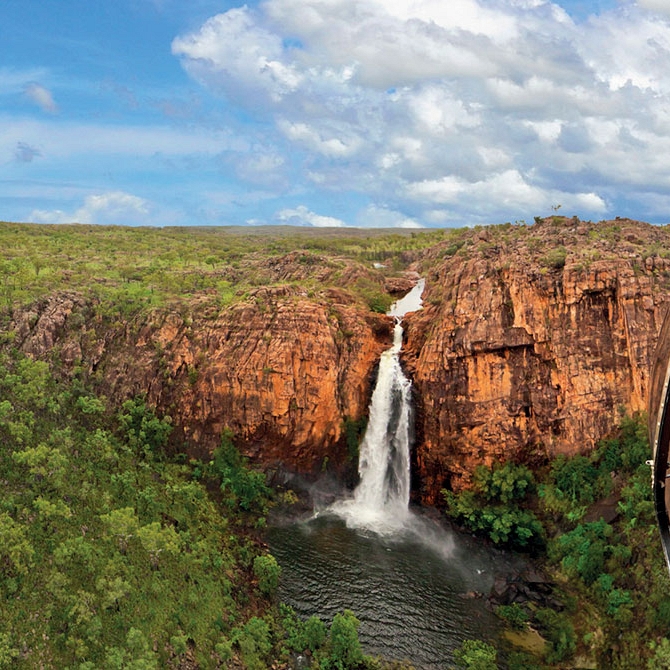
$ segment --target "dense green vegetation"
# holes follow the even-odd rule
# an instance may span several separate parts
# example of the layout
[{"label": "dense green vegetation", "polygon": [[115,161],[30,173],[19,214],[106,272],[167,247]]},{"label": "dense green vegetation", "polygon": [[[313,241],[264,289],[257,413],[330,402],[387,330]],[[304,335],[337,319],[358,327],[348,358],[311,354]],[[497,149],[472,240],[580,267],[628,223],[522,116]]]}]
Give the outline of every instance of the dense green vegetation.
[{"label": "dense green vegetation", "polygon": [[207,665],[212,663],[217,645],[224,644],[235,621],[242,619],[256,594],[247,585],[250,562],[257,552],[253,542],[230,532],[228,519],[221,515],[203,487],[191,480],[190,467],[161,461],[160,450],[172,428],[167,417],[159,418],[140,399],[124,404],[115,417],[110,417],[103,400],[88,394],[80,384],[60,385],[51,377],[46,364],[3,353],[0,363],[0,431],[3,449],[0,455],[3,484],[0,551],[3,568],[0,616],[5,667],[157,667],[190,654]]},{"label": "dense green vegetation", "polygon": [[472,489],[457,495],[449,491],[443,491],[449,516],[469,529],[490,538],[494,543],[516,549],[529,550],[540,550],[544,545],[544,531],[540,522],[534,514],[523,507],[534,490],[535,483],[533,473],[525,466],[506,463],[490,469],[480,465],[475,471]]},{"label": "dense green vegetation", "polygon": [[[378,277],[404,268],[413,261],[420,260],[425,270],[446,259],[482,257],[493,259],[511,254],[543,272],[560,269],[569,261],[584,269],[596,260],[621,258],[623,254],[643,260],[656,256],[667,258],[667,228],[637,224],[627,231],[628,220],[587,223],[578,219],[554,216],[529,225],[524,221],[471,228],[431,230],[377,229],[319,229],[284,227],[201,227],[135,228],[120,226],[21,224],[0,222],[0,244],[3,250],[0,266],[0,311],[28,304],[59,289],[81,290],[131,311],[141,305],[156,306],[183,300],[194,295],[208,295],[221,305],[243,296],[252,288],[296,281],[315,291],[323,284],[342,287],[344,277],[356,292],[374,301],[385,299],[378,291]],[[288,256],[306,271],[285,273],[280,260]],[[352,276],[346,273],[352,262],[364,264],[371,272]],[[370,266],[374,263],[384,264],[376,275]]]},{"label": "dense green vegetation", "polygon": [[[535,477],[528,469],[511,463],[477,471],[473,490],[457,495],[445,491],[449,512],[455,520],[497,544],[536,552],[559,587],[563,609],[538,608],[529,603],[498,607],[497,613],[511,629],[528,630],[529,623],[547,639],[543,659],[514,652],[506,662],[511,668],[553,667],[578,654],[597,658],[597,667],[628,669],[641,667],[658,668],[666,666],[670,645],[667,638],[670,627],[670,583],[658,536],[650,486],[649,451],[644,417],[624,417],[616,435],[604,441],[591,456],[559,457]],[[608,524],[599,513],[605,509],[597,504],[612,494],[617,502],[613,520]],[[468,658],[479,658],[478,646],[460,655],[460,667],[498,667],[490,658],[487,665],[469,664]]]},{"label": "dense green vegetation", "polygon": [[264,552],[253,536],[271,502],[264,476],[249,469],[225,432],[210,462],[185,464],[167,460],[162,450],[172,429],[169,417],[159,417],[140,397],[126,402],[116,411],[88,392],[79,380],[64,385],[53,378],[46,364],[9,351],[0,354],[0,466],[2,490],[0,501],[0,668],[132,668],[136,670],[169,667],[229,667],[230,662],[261,670],[288,659],[290,653],[310,651],[323,669],[380,668],[385,664],[363,656],[357,634],[358,621],[350,611],[336,615],[329,629],[316,617],[301,622],[287,606],[277,607],[276,598],[280,569],[274,557]]},{"label": "dense green vegetation", "polygon": [[[3,252],[0,262],[0,314],[35,301],[57,290],[79,290],[105,303],[105,308],[127,316],[143,308],[183,302],[197,295],[221,306],[246,296],[253,287],[297,283],[316,292],[328,285],[342,286],[342,278],[352,263],[364,263],[366,271],[352,280],[350,288],[376,311],[385,311],[391,298],[379,288],[382,275],[406,266],[415,254],[445,237],[445,231],[424,232],[365,230],[329,231],[282,227],[260,228],[133,228],[117,226],[11,224],[0,222],[0,242]],[[289,255],[295,268],[287,272],[280,260]],[[373,270],[372,262],[384,262],[387,267]]]}]

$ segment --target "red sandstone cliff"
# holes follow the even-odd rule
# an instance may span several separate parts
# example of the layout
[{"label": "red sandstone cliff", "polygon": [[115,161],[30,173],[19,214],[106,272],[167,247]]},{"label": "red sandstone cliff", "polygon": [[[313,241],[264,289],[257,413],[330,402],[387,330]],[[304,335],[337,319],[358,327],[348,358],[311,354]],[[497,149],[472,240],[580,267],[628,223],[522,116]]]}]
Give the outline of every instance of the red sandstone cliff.
[{"label": "red sandstone cliff", "polygon": [[[458,232],[424,254],[417,267],[426,278],[425,308],[406,319],[405,362],[413,376],[417,402],[416,480],[422,502],[438,503],[440,488],[466,486],[475,465],[508,459],[539,462],[548,455],[590,450],[615,425],[620,406],[630,411],[645,409],[651,359],[670,288],[670,234],[666,229],[628,221],[593,224],[555,217],[531,226],[505,226]],[[175,420],[175,447],[186,444],[190,453],[202,456],[217,444],[221,429],[231,427],[242,450],[263,464],[282,462],[298,471],[318,473],[326,459],[337,468],[347,459],[342,430],[344,419],[364,416],[370,396],[370,379],[379,356],[389,342],[389,319],[370,312],[345,289],[366,273],[354,264],[333,268],[325,258],[284,258],[266,267],[274,282],[311,279],[342,286],[311,293],[295,284],[258,288],[234,305],[219,309],[206,299],[183,308],[159,310],[124,323],[108,324],[81,295],[63,293],[15,316],[16,343],[33,356],[57,356],[68,366],[79,365],[96,380],[100,391],[117,400],[142,392]]]},{"label": "red sandstone cliff", "polygon": [[[651,361],[669,293],[670,260],[656,254],[644,257],[643,248],[669,242],[667,231],[633,222],[609,223],[609,238],[599,239],[599,227],[557,218],[521,231],[509,229],[507,239],[500,230],[473,234],[471,249],[434,264],[427,277],[426,309],[411,319],[406,350],[420,404],[416,460],[422,500],[436,503],[441,487],[465,487],[476,465],[509,459],[536,463],[546,456],[589,451],[617,424],[620,407],[632,412],[646,409]],[[546,251],[564,245],[559,253]]]},{"label": "red sandstone cliff", "polygon": [[[318,300],[308,298],[304,290],[286,286],[255,289],[247,299],[224,309],[191,305],[192,314],[186,317],[176,310],[155,311],[137,320],[112,327],[91,315],[91,305],[78,294],[59,294],[19,315],[15,328],[19,345],[29,354],[40,357],[58,355],[67,368],[80,365],[96,380],[99,391],[117,402],[145,392],[149,402],[171,416],[176,426],[172,442],[195,456],[205,456],[218,444],[223,428],[231,429],[242,451],[265,465],[281,462],[290,468],[307,473],[319,472],[326,463],[339,469],[348,457],[342,427],[347,418],[356,420],[365,414],[370,394],[370,376],[382,351],[390,344],[391,319],[362,309],[347,292],[331,289]],[[72,320],[83,323],[80,329],[67,328]]]}]

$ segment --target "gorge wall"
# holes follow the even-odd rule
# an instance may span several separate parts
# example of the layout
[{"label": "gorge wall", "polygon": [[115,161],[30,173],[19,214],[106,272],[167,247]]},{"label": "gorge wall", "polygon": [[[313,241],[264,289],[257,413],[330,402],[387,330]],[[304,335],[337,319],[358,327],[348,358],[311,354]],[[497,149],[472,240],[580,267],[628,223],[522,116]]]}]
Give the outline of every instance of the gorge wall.
[{"label": "gorge wall", "polygon": [[[550,455],[588,451],[616,425],[619,411],[645,410],[653,350],[670,293],[670,236],[665,229],[626,220],[593,224],[554,216],[533,225],[503,226],[466,231],[437,244],[416,257],[415,267],[426,279],[423,310],[406,318],[404,360],[413,378],[417,408],[417,439],[414,458],[416,495],[423,503],[438,503],[440,489],[466,487],[475,466],[507,459],[538,463]],[[221,308],[195,301],[185,310],[159,309],[127,322],[110,323],[100,316],[92,301],[77,293],[61,293],[14,315],[15,343],[32,356],[57,358],[73,375],[78,369],[93,379],[101,392],[117,401],[141,393],[174,419],[173,447],[201,457],[217,445],[222,430],[230,427],[241,450],[266,466],[281,463],[299,472],[315,474],[326,468],[341,471],[348,460],[344,424],[366,414],[376,362],[390,341],[391,319],[369,311],[347,291],[346,277],[335,288],[323,274],[324,289],[315,295],[293,284],[257,288],[242,300]],[[393,289],[407,288],[409,283],[395,280]],[[311,269],[301,265],[301,272],[318,272],[318,262]]]},{"label": "gorge wall", "polygon": [[[616,250],[617,258],[583,259],[589,228],[584,223],[566,231],[586,238],[582,248],[561,256],[535,259],[523,244],[491,246],[485,233],[481,253],[450,260],[428,274],[427,308],[409,322],[407,352],[420,407],[416,461],[423,501],[435,502],[442,486],[457,489],[467,485],[476,466],[509,459],[537,464],[549,456],[590,451],[617,423],[621,412],[646,411],[651,362],[669,296],[670,261],[657,255],[643,258],[631,240],[639,225],[623,223],[619,235],[604,246]],[[559,232],[550,228],[542,231],[554,243],[567,240],[565,227]]]},{"label": "gorge wall", "polygon": [[[78,295],[60,294],[20,316],[16,330],[23,351],[39,358],[56,355],[68,370],[83,365],[100,392],[116,402],[144,393],[148,402],[171,416],[175,425],[172,440],[175,449],[185,449],[194,457],[206,457],[219,442],[223,429],[233,430],[237,444],[249,457],[268,466],[282,463],[296,471],[317,473],[329,463],[337,469],[348,459],[343,432],[345,420],[364,415],[370,394],[370,374],[390,337],[390,324],[386,317],[359,309],[345,293],[330,290],[327,305],[310,300],[303,291],[284,288],[256,289],[249,298],[223,310],[194,308],[189,318],[175,311],[156,311],[149,317],[111,327],[92,316],[92,306]],[[74,332],[67,324],[74,319],[82,327]]]}]

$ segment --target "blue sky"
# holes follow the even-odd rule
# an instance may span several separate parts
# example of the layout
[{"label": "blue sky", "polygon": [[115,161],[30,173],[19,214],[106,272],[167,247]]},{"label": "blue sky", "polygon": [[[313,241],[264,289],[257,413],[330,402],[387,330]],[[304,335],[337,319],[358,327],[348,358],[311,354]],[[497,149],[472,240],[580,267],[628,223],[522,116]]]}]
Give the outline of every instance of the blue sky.
[{"label": "blue sky", "polygon": [[269,0],[244,4],[209,0],[1,0],[3,48],[0,60],[0,220],[165,225],[245,225],[286,223],[316,226],[459,226],[531,219],[560,205],[562,213],[595,220],[622,215],[662,223],[670,221],[670,4],[665,0],[595,0],[591,2],[528,0]]}]

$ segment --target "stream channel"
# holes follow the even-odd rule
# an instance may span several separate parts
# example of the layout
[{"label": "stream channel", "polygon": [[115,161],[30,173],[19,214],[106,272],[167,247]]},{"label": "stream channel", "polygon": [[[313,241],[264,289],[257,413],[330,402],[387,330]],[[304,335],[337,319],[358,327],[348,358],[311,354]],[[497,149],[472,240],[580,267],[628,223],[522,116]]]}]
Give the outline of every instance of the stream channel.
[{"label": "stream channel", "polygon": [[454,650],[466,639],[492,640],[499,629],[499,621],[485,606],[495,575],[519,569],[519,560],[510,554],[494,550],[466,535],[451,530],[425,511],[409,509],[411,435],[412,431],[411,382],[405,377],[398,360],[402,344],[402,316],[421,307],[422,280],[407,296],[393,305],[389,314],[396,319],[394,343],[382,356],[369,410],[368,426],[360,447],[359,466],[360,483],[350,496],[330,504],[322,503],[318,484],[313,491],[314,511],[304,518],[273,516],[266,536],[272,553],[282,568],[279,596],[302,617],[316,615],[328,622],[341,610],[351,609],[360,621],[359,637],[366,653],[390,659],[410,661],[417,670],[447,669],[452,665]]}]

